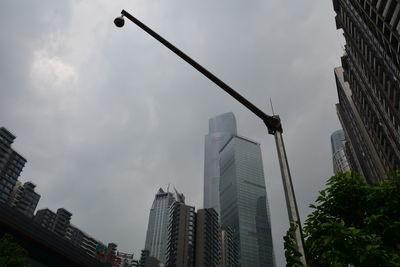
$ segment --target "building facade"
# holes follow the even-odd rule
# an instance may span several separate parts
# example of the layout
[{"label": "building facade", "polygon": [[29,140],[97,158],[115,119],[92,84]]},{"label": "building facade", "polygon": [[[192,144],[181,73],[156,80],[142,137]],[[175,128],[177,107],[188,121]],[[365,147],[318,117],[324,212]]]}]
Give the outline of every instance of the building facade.
[{"label": "building facade", "polygon": [[365,175],[367,181],[384,177],[385,172],[400,169],[400,83],[400,55],[399,36],[400,4],[397,0],[333,0],[333,4],[336,14],[335,21],[338,29],[342,29],[346,41],[345,54],[342,58],[342,69],[335,70],[338,87],[339,99],[338,112],[349,146],[351,161],[355,164],[354,168]]},{"label": "building facade", "polygon": [[159,267],[160,263],[160,261],[156,258],[152,256],[150,256],[150,252],[146,249],[141,251],[141,255],[140,259],[139,264],[140,267]]},{"label": "building facade", "polygon": [[70,221],[73,214],[63,208],[59,208],[56,213],[48,209],[42,209],[37,211],[34,217],[34,222],[40,225],[44,228],[55,233],[60,236],[65,237],[67,236],[67,231],[70,226]]},{"label": "building facade", "polygon": [[238,256],[237,245],[234,239],[232,229],[228,227],[224,227],[226,228],[220,228],[221,250],[220,248],[221,259],[220,266],[223,267],[237,267],[238,265]]},{"label": "building facade", "polygon": [[97,259],[88,255],[80,248],[74,245],[65,238],[58,235],[53,232],[46,229],[35,223],[32,223],[32,219],[26,216],[14,208],[13,208],[8,205],[0,203],[0,237],[7,233],[11,234],[16,242],[27,251],[27,259],[31,266],[70,266],[111,267],[111,265],[100,261]]},{"label": "building facade", "polygon": [[344,73],[343,68],[335,68],[335,76],[339,100],[339,104],[336,105],[338,116],[343,128],[347,142],[345,147],[346,155],[349,161],[352,170],[359,172],[366,180],[366,182],[371,183],[377,177],[382,177],[382,175],[385,171],[373,142],[368,133],[368,130],[364,124],[352,98],[352,92],[348,83],[344,79]]},{"label": "building facade", "polygon": [[332,160],[333,158],[333,172],[336,174],[340,172],[344,173],[351,170],[350,165],[345,152],[345,140],[344,131],[342,130],[338,130],[331,134]]},{"label": "building facade", "polygon": [[204,189],[203,208],[212,208],[216,210],[219,215],[220,211],[219,204],[219,182],[220,178],[219,157],[219,152],[222,147],[232,136],[237,134],[237,129],[235,116],[232,112],[228,112],[209,119],[209,133],[205,137],[205,146],[204,169]]},{"label": "building facade", "polygon": [[166,248],[167,242],[168,229],[169,219],[169,210],[173,203],[177,201],[184,203],[184,195],[176,191],[173,193],[168,190],[165,192],[161,187],[155,196],[149,216],[148,225],[146,236],[145,246],[145,250],[149,252],[149,256],[151,256],[158,259],[161,263],[165,263]]},{"label": "building facade", "polygon": [[201,209],[197,211],[196,222],[196,231],[195,254],[195,267],[220,267],[220,253],[221,249],[219,221],[218,214],[212,207],[208,209]]},{"label": "building facade", "polygon": [[10,195],[25,165],[26,159],[16,152],[11,146],[14,141],[16,137],[4,127],[0,127],[0,203],[8,203]]},{"label": "building facade", "polygon": [[272,240],[270,219],[268,209],[266,190],[260,145],[255,142],[245,138],[237,136],[233,136],[222,148],[220,152],[220,188],[221,226],[230,228],[233,232],[233,237],[238,249],[238,258],[239,266],[246,267],[274,266],[274,261]]},{"label": "building facade", "polygon": [[196,231],[195,227],[196,223],[196,217],[195,208],[180,202],[174,202],[170,209],[168,229],[168,239],[166,251],[166,267],[195,267],[195,239]]},{"label": "building facade", "polygon": [[97,248],[100,247],[107,247],[102,243],[81,230],[75,226],[70,224],[67,230],[66,237],[70,242],[79,247],[89,255],[93,257],[96,257],[97,253]]},{"label": "building facade", "polygon": [[33,217],[35,210],[40,199],[40,195],[35,192],[36,185],[31,182],[26,182],[23,184],[20,182],[18,180],[9,199],[10,205],[15,208],[29,217]]}]

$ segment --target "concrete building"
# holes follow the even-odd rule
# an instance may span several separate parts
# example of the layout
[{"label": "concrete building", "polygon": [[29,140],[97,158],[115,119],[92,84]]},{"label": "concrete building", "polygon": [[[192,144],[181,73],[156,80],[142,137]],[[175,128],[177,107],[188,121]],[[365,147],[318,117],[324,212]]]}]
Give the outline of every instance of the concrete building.
[{"label": "concrete building", "polygon": [[36,185],[31,182],[26,182],[23,184],[20,182],[18,180],[9,199],[10,205],[15,208],[29,217],[33,217],[34,212],[40,199],[40,195],[34,191]]},{"label": "concrete building", "polygon": [[339,104],[336,105],[338,116],[343,128],[345,135],[345,139],[347,140],[345,148],[346,156],[350,164],[352,170],[359,172],[365,178],[368,183],[371,183],[377,177],[382,177],[385,170],[379,157],[378,151],[376,149],[371,138],[368,133],[368,130],[361,117],[360,113],[356,107],[352,97],[352,92],[348,83],[344,79],[344,75],[343,68],[335,68],[335,76],[339,99]]},{"label": "concrete building", "polygon": [[111,265],[100,261],[92,256],[87,255],[87,253],[67,240],[67,239],[47,230],[36,223],[32,223],[32,219],[26,216],[14,208],[13,208],[8,205],[0,203],[0,237],[7,233],[11,234],[16,242],[28,252],[27,261],[33,266],[70,266],[111,267]]},{"label": "concrete building", "polygon": [[336,175],[339,171],[340,172],[344,173],[351,170],[350,165],[345,152],[345,142],[346,142],[343,130],[338,130],[331,134],[332,160],[333,158],[333,171]]},{"label": "concrete building", "polygon": [[156,258],[152,256],[151,256],[149,251],[145,249],[141,251],[141,255],[140,259],[139,264],[140,267],[159,267],[160,265],[160,261]]},{"label": "concrete building", "polygon": [[237,134],[236,120],[233,112],[228,112],[209,119],[209,133],[205,137],[205,146],[204,169],[204,195],[203,202],[204,200],[203,208],[213,208],[218,214],[220,213],[219,202],[219,182],[220,178],[219,157],[219,152],[222,147],[232,136]]},{"label": "concrete building", "polygon": [[238,258],[239,266],[246,267],[274,266],[274,261],[271,228],[270,219],[268,209],[266,190],[260,145],[257,143],[246,138],[238,136],[234,136],[220,149],[220,188],[221,226],[231,228],[233,232],[233,237],[238,249]]},{"label": "concrete building", "polygon": [[26,159],[24,158],[14,150],[13,150],[11,146],[14,141],[16,137],[4,127],[0,127],[0,203],[8,203],[9,199],[11,193],[26,162]]},{"label": "concrete building", "polygon": [[195,208],[179,202],[174,202],[170,209],[168,232],[168,237],[166,257],[166,267],[195,267],[195,239],[196,231],[195,227],[196,221],[196,217]]},{"label": "concrete building", "polygon": [[134,254],[130,253],[117,252],[117,257],[120,259],[120,263],[118,267],[131,267],[138,266],[139,262],[138,261],[134,259]]},{"label": "concrete building", "polygon": [[207,209],[201,209],[197,211],[196,221],[196,225],[195,258],[195,267],[220,267],[220,255],[221,247],[220,245],[219,220],[217,212],[212,208]]},{"label": "concrete building", "polygon": [[220,250],[221,257],[220,264],[221,267],[237,267],[239,266],[238,261],[238,256],[237,245],[233,237],[233,232],[231,228],[227,227],[228,228],[220,228],[221,249]]},{"label": "concrete building", "polygon": [[175,189],[173,194],[168,188],[166,192],[161,188],[160,188],[155,196],[150,212],[149,216],[148,225],[146,236],[145,246],[145,250],[148,251],[149,255],[158,259],[161,263],[165,263],[166,247],[168,230],[169,216],[169,210],[172,204],[177,201],[184,203],[184,196]]},{"label": "concrete building", "polygon": [[79,247],[89,255],[93,257],[96,257],[97,253],[97,249],[99,246],[103,247],[107,247],[103,243],[97,240],[88,234],[84,232],[75,226],[70,224],[67,230],[66,237],[71,243],[78,247]]},{"label": "concrete building", "polygon": [[42,226],[42,227],[51,231],[62,237],[66,237],[67,231],[70,225],[70,221],[71,219],[72,213],[63,208],[59,208],[56,213],[55,213],[48,209],[42,209],[37,211],[34,217],[34,222]]},{"label": "concrete building", "polygon": [[368,182],[384,177],[387,171],[400,169],[400,55],[399,36],[400,26],[400,2],[393,0],[333,0],[337,28],[342,29],[346,41],[345,54],[342,58],[342,68],[335,69],[336,80],[338,87],[339,101],[338,112],[348,143],[350,160],[356,170],[363,174]]}]

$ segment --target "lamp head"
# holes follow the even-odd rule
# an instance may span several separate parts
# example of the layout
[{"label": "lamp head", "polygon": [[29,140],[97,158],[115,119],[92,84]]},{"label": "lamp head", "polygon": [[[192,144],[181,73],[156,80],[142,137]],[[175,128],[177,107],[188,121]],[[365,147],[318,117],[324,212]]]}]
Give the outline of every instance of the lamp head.
[{"label": "lamp head", "polygon": [[114,22],[115,26],[119,27],[120,28],[124,26],[124,20],[123,15],[120,16],[114,19]]}]

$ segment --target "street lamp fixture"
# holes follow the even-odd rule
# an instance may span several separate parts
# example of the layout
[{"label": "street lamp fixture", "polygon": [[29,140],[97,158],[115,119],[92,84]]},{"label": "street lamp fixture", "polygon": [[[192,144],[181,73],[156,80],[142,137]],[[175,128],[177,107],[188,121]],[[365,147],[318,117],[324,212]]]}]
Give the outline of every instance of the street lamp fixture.
[{"label": "street lamp fixture", "polygon": [[288,213],[289,221],[297,225],[294,235],[297,250],[302,255],[299,259],[305,266],[306,260],[304,250],[304,245],[299,214],[296,201],[288,163],[284,144],[282,134],[283,131],[281,121],[278,115],[269,116],[254,105],[228,85],[191,58],[169,42],[151,29],[136,18],[126,11],[122,9],[121,15],[114,20],[115,25],[120,28],[124,26],[124,17],[127,18],[143,30],[160,42],[185,61],[196,69],[230,95],[242,104],[262,120],[268,129],[268,133],[275,136],[275,139],[283,184]]},{"label": "street lamp fixture", "polygon": [[123,16],[123,15],[120,16],[115,18],[114,20],[114,24],[118,27],[120,28],[124,26],[124,21],[125,23]]}]

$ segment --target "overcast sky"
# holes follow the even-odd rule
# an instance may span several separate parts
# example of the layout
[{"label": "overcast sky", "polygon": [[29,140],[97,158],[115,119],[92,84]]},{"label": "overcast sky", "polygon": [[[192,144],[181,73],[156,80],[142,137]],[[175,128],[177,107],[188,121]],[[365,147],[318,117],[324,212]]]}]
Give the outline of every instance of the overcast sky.
[{"label": "overcast sky", "polygon": [[271,216],[275,255],[279,267],[284,265],[282,237],[287,229],[287,214],[274,140],[261,121],[208,80],[129,21],[120,30],[113,25],[113,19],[125,8],[230,85],[267,113],[271,113],[269,98],[273,100],[275,112],[279,114],[283,122],[285,143],[301,216],[303,220],[310,211],[308,205],[313,202],[333,171],[329,135],[340,127],[335,110],[337,99],[333,68],[340,65],[343,41],[340,31],[335,30],[332,1],[242,0],[167,0],[62,0],[2,0],[0,4],[0,126],[4,126],[17,136],[14,146],[28,161],[20,179],[34,181],[41,196],[38,208],[47,207],[54,210],[62,206],[73,213],[72,223],[104,243],[116,242],[122,252],[134,252],[137,257],[143,248],[149,212],[156,191],[170,183],[186,195],[186,203],[202,208],[204,137],[208,130],[208,118],[231,110],[237,118],[238,133],[261,143]]}]

